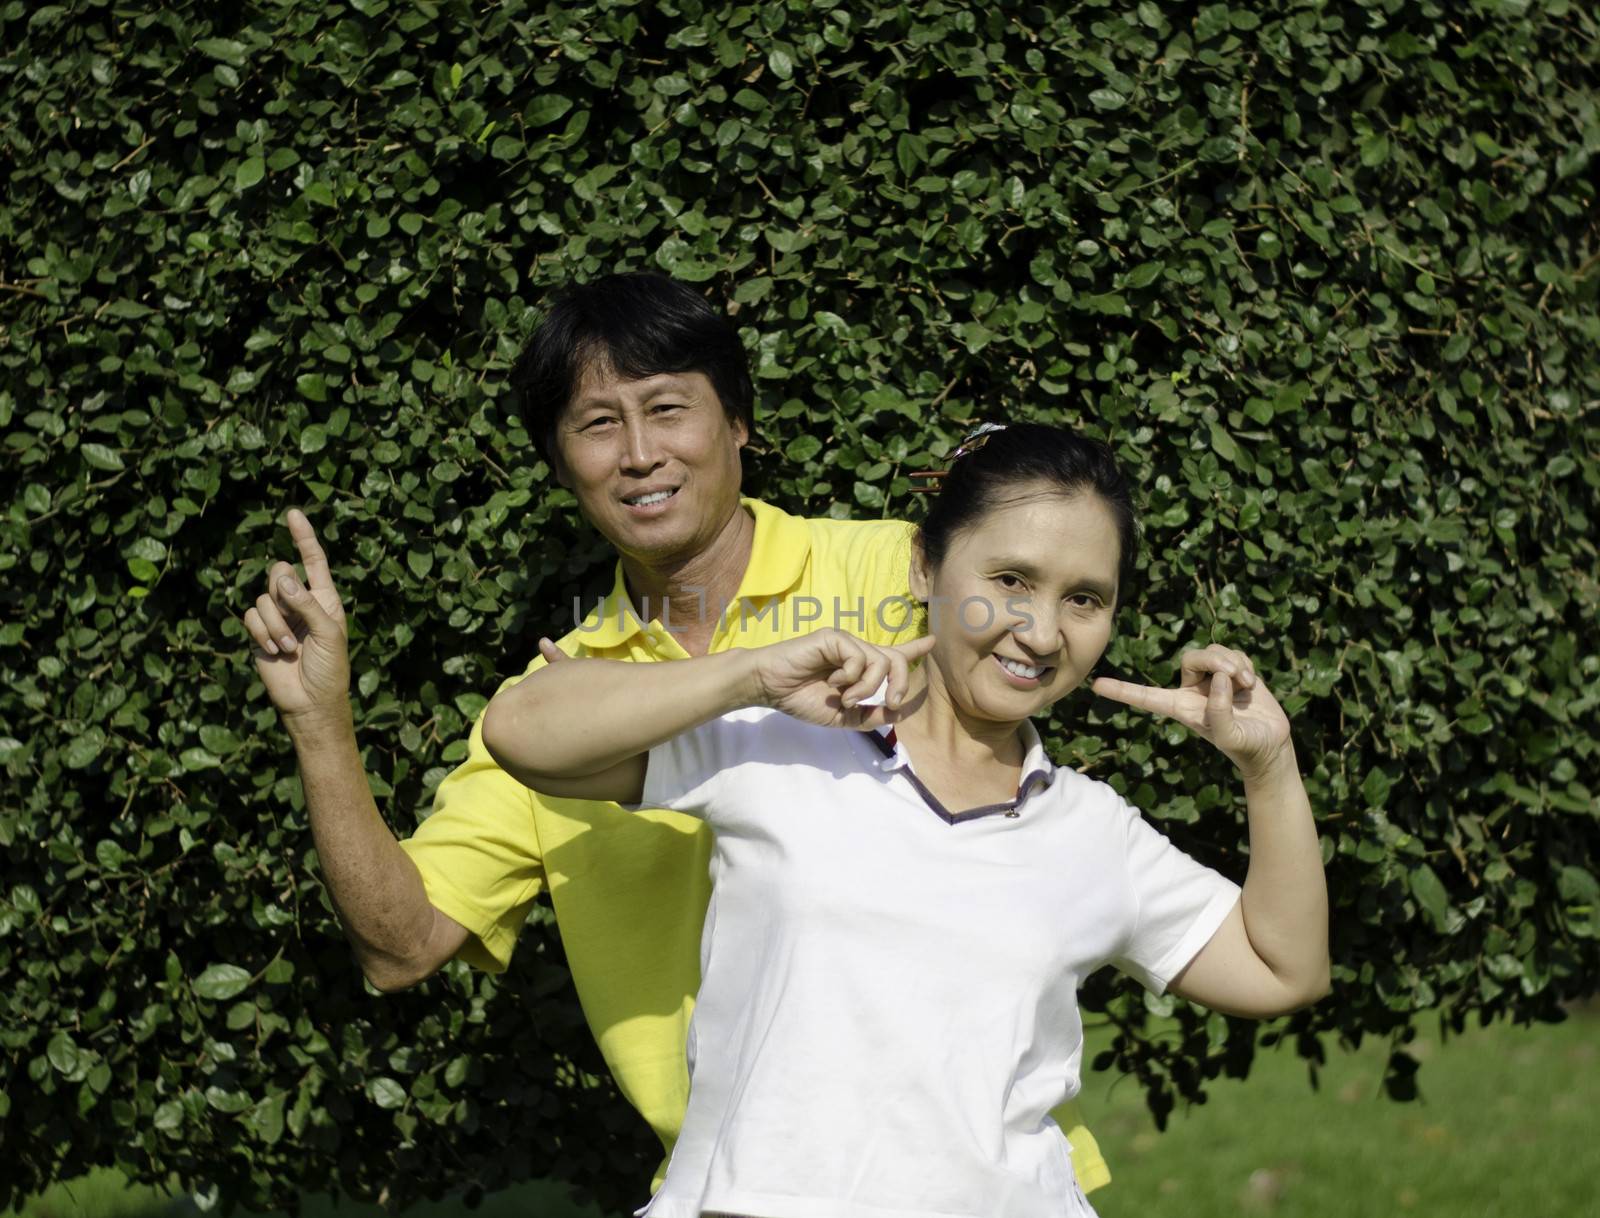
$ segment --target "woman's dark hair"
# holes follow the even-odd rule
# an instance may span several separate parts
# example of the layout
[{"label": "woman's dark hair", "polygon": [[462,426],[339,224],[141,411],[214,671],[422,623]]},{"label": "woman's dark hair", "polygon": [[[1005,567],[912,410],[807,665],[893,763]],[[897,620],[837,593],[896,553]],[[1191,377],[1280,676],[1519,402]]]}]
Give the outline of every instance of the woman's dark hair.
[{"label": "woman's dark hair", "polygon": [[754,437],[754,391],[745,350],[731,320],[690,287],[664,276],[647,272],[610,274],[588,283],[573,285],[557,293],[512,371],[511,384],[521,401],[522,421],[544,457],[548,460],[557,422],[573,395],[587,366],[602,361],[624,378],[635,379],[665,373],[700,372],[710,380],[731,423],[741,421]]},{"label": "woman's dark hair", "polygon": [[1066,497],[1093,491],[1110,507],[1120,538],[1118,601],[1122,605],[1133,582],[1139,544],[1139,532],[1130,486],[1106,445],[1062,428],[1022,422],[982,434],[981,445],[953,459],[917,535],[927,565],[937,569],[957,535],[977,525],[987,512],[1039,486]]}]

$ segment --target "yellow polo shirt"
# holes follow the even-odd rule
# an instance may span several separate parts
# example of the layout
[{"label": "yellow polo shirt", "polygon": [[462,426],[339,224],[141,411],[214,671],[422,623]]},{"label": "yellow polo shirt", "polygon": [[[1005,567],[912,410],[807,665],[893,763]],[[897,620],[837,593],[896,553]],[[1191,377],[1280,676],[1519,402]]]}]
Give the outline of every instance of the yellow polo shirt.
[{"label": "yellow polo shirt", "polygon": [[[622,1093],[656,1131],[669,1155],[680,1128],[690,1090],[684,1047],[698,984],[701,929],[709,897],[710,832],[700,820],[664,810],[625,813],[615,804],[537,796],[497,767],[482,744],[480,725],[473,724],[467,759],[440,783],[431,814],[403,845],[420,870],[431,903],[471,932],[460,958],[489,971],[505,970],[522,925],[539,894],[548,893],[585,1017]],[[912,616],[908,585],[911,527],[902,521],[868,522],[798,518],[753,498],[742,500],[756,521],[751,558],[732,606],[706,606],[719,622],[709,650],[766,645],[836,625],[882,645],[894,641]],[[571,654],[640,662],[688,658],[661,622],[641,623],[632,612],[619,563],[612,593],[558,645]],[[1054,1113],[1072,1145],[1074,1169],[1086,1192],[1109,1181],[1109,1171],[1072,1103]],[[545,664],[536,657],[525,676]]]}]

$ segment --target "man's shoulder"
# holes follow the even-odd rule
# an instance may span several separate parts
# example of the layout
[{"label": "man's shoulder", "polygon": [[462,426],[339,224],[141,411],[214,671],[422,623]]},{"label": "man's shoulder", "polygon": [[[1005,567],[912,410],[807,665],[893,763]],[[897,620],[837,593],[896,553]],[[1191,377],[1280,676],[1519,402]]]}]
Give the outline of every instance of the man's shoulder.
[{"label": "man's shoulder", "polygon": [[857,542],[909,539],[915,528],[910,522],[896,519],[882,520],[872,520],[842,519],[824,516],[801,518],[813,535],[847,544]]},{"label": "man's shoulder", "polygon": [[805,519],[811,534],[811,586],[814,593],[832,592],[874,601],[906,595],[914,529],[908,522],[893,520],[859,521],[820,517]]},{"label": "man's shoulder", "polygon": [[806,517],[801,519],[809,534],[811,551],[819,566],[835,565],[859,573],[864,565],[875,566],[888,562],[898,571],[908,557],[915,528],[908,522],[900,520],[858,520],[827,517]]},{"label": "man's shoulder", "polygon": [[757,516],[757,548],[768,556],[780,550],[795,556],[805,555],[814,580],[842,578],[852,582],[877,578],[884,572],[892,572],[901,579],[916,527],[903,520],[860,520],[827,516],[800,516],[761,500],[745,500]]},{"label": "man's shoulder", "polygon": [[815,538],[850,539],[909,537],[915,528],[910,522],[896,519],[870,520],[829,516],[810,516],[790,511],[770,501],[750,498],[745,501],[752,509],[764,514],[769,513],[791,527],[802,527]]}]

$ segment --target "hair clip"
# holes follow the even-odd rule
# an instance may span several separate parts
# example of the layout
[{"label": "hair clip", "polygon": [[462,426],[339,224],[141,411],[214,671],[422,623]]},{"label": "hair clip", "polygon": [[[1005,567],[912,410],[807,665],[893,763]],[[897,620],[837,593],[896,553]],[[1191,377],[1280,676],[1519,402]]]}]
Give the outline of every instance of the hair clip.
[{"label": "hair clip", "polygon": [[1006,424],[984,423],[970,431],[950,457],[951,466],[962,457],[978,451],[987,443],[990,436],[1005,429]]},{"label": "hair clip", "polygon": [[911,471],[907,475],[910,479],[925,479],[924,485],[913,485],[909,488],[912,493],[935,493],[940,490],[942,482],[958,459],[981,450],[992,434],[1005,430],[1005,424],[983,423],[969,432],[950,456],[948,466],[942,470]]}]

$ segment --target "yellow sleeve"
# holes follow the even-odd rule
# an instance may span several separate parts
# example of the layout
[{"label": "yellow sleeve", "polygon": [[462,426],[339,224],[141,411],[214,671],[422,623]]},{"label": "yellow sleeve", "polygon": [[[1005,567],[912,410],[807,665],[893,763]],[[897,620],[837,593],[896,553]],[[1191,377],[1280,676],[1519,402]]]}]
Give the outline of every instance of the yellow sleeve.
[{"label": "yellow sleeve", "polygon": [[852,536],[847,558],[846,590],[856,598],[865,598],[862,637],[877,645],[888,645],[920,636],[926,627],[910,593],[909,573],[914,525],[901,521],[862,523]]},{"label": "yellow sleeve", "polygon": [[[544,888],[545,879],[534,815],[535,794],[508,775],[495,763],[482,743],[480,723],[474,723],[470,733],[468,757],[438,785],[431,811],[413,836],[400,842],[420,871],[430,903],[467,929],[471,936],[457,957],[486,971],[499,972],[507,968],[517,937],[536,898]],[[540,658],[526,671],[531,672],[544,664]]]},{"label": "yellow sleeve", "polygon": [[1112,1178],[1107,1164],[1094,1137],[1083,1121],[1076,1100],[1061,1105],[1053,1111],[1052,1116],[1070,1142],[1072,1166],[1080,1187],[1086,1194],[1109,1184]]}]

